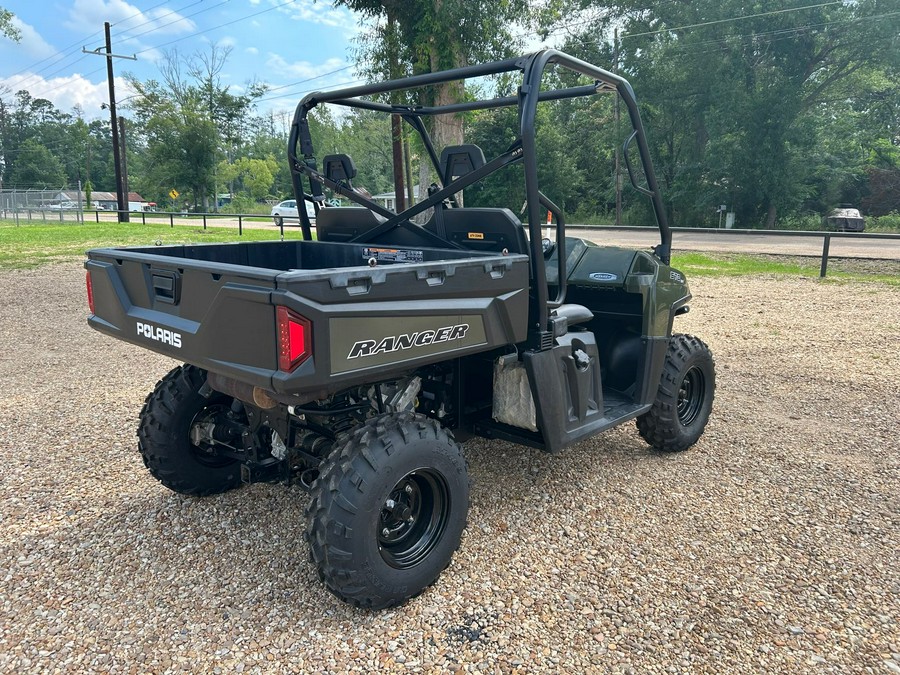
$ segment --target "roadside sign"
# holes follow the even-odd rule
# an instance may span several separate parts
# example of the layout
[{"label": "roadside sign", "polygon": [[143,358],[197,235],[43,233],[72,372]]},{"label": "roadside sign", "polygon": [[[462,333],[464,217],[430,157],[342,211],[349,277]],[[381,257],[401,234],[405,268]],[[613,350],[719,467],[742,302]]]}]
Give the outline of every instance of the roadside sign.
[{"label": "roadside sign", "polygon": [[179,192],[173,188],[168,194],[169,194],[170,198],[174,200],[175,199],[179,196]]}]

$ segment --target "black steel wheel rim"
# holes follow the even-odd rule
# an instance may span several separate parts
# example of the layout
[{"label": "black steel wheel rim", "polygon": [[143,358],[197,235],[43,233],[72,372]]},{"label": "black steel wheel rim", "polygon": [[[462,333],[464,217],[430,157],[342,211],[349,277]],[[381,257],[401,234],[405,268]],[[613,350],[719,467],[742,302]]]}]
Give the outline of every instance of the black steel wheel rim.
[{"label": "black steel wheel rim", "polygon": [[706,388],[705,383],[705,376],[702,370],[696,366],[691,368],[686,372],[679,389],[677,406],[678,418],[682,425],[688,426],[696,420],[704,404]]},{"label": "black steel wheel rim", "polygon": [[393,568],[404,570],[420,564],[437,546],[446,530],[450,512],[450,496],[448,484],[441,474],[431,469],[417,469],[403,477],[391,490],[381,509],[377,523],[378,531],[377,536],[380,553],[385,562]]}]

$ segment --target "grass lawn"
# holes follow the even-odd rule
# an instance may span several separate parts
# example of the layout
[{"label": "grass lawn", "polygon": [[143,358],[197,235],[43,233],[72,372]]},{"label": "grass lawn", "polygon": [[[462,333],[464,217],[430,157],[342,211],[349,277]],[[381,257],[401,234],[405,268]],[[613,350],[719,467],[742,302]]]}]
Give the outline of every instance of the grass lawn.
[{"label": "grass lawn", "polygon": [[[168,223],[123,223],[107,222],[78,224],[74,223],[40,223],[16,225],[14,221],[0,220],[0,269],[15,269],[32,268],[43,264],[82,259],[87,249],[108,246],[149,246],[158,242],[162,244],[278,240],[281,234],[277,228],[243,229],[243,236],[238,235],[237,227],[210,227],[205,230],[199,225],[169,227]],[[776,256],[717,254],[685,252],[673,254],[673,266],[686,273],[687,277],[711,276],[789,275],[818,277],[819,261],[814,258],[795,258]],[[860,260],[858,265],[845,272],[835,268],[836,264],[830,264],[827,280],[834,282],[853,280],[879,281],[900,286],[900,275],[887,273]],[[285,227],[285,239],[301,239],[301,233],[298,227]]]},{"label": "grass lawn", "polygon": [[[110,246],[148,246],[159,242],[163,244],[178,244],[216,242],[276,240],[280,238],[279,228],[259,229],[243,229],[243,236],[239,236],[237,228],[210,227],[204,231],[202,225],[170,227],[168,223],[117,223],[113,222],[87,223],[23,224],[17,227],[14,221],[0,220],[0,269],[12,269],[31,268],[44,264],[82,258],[87,249]],[[285,239],[301,239],[300,229],[295,227],[285,227]]]},{"label": "grass lawn", "polygon": [[[819,277],[821,260],[817,257],[804,257],[767,255],[713,254],[693,252],[685,252],[672,254],[672,266],[685,273],[688,278],[703,276],[726,276],[781,275]],[[891,272],[897,265],[890,265],[882,261],[853,260],[848,263],[842,260],[830,259],[825,282],[837,282],[853,280],[876,281],[900,286],[900,275]]]}]

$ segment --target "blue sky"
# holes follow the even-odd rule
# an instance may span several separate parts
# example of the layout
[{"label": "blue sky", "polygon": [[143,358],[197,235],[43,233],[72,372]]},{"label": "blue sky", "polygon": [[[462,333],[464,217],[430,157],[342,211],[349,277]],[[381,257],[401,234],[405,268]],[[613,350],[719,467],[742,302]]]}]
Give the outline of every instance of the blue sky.
[{"label": "blue sky", "polygon": [[269,83],[271,91],[259,105],[262,110],[291,110],[308,90],[327,88],[356,80],[352,54],[355,39],[361,29],[356,15],[325,0],[77,0],[0,0],[0,5],[16,14],[14,22],[23,35],[19,45],[0,37],[0,93],[27,89],[34,97],[47,98],[64,112],[80,105],[87,120],[106,115],[99,106],[108,100],[105,58],[82,53],[82,46],[91,49],[104,46],[103,22],[110,21],[114,54],[137,55],[138,61],[115,59],[116,97],[120,102],[130,94],[122,75],[127,72],[142,80],[159,77],[158,62],[173,48],[184,55],[208,51],[213,42],[233,49],[222,79],[238,94],[250,79]]}]

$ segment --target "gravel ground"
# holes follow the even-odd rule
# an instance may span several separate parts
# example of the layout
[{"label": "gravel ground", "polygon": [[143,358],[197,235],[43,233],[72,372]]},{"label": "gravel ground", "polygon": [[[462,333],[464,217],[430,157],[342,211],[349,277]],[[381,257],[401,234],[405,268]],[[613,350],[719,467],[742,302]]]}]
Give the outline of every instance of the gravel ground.
[{"label": "gravel ground", "polygon": [[141,400],[173,362],[92,332],[86,325],[83,269],[76,263],[0,274],[4,297],[0,318],[0,484],[0,671],[9,672],[491,672],[900,673],[900,406],[900,291],[897,287],[796,278],[696,279],[691,313],[678,320],[677,329],[702,336],[716,353],[719,384],[712,421],[700,443],[685,454],[667,456],[650,452],[630,424],[553,456],[499,442],[472,441],[465,446],[475,484],[469,526],[460,551],[436,585],[402,608],[378,613],[359,612],[335,600],[318,582],[301,537],[305,496],[298,488],[261,484],[202,501],[172,494],[146,474],[134,445]]}]

